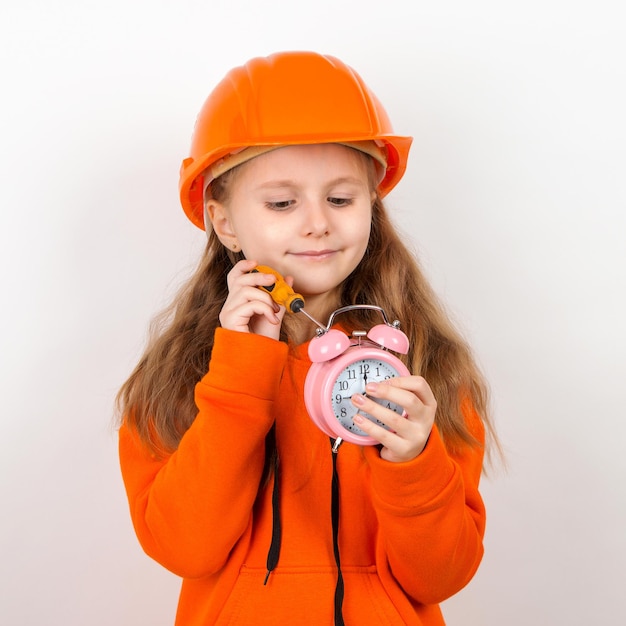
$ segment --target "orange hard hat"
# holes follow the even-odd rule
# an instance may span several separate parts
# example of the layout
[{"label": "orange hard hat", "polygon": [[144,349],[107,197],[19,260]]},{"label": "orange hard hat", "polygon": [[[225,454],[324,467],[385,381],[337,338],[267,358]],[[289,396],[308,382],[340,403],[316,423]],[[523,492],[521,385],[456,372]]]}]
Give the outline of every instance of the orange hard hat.
[{"label": "orange hard hat", "polygon": [[[404,174],[412,138],[394,135],[388,116],[380,102],[355,71],[336,58],[311,52],[281,52],[265,57],[254,58],[242,66],[232,69],[208,96],[196,120],[189,157],[182,161],[179,184],[181,203],[186,214],[195,225],[204,229],[203,191],[206,185],[205,176],[210,179],[229,169],[225,162],[239,163],[255,155],[276,147],[302,144],[343,143],[363,150],[383,164],[383,172],[377,189],[381,197],[390,192]],[[236,158],[246,149],[251,149],[250,156]]]}]

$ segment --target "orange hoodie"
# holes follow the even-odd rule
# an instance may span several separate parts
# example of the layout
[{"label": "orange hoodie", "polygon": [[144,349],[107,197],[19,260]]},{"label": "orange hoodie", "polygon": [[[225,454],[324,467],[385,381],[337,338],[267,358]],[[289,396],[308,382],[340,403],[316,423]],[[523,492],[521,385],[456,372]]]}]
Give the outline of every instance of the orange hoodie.
[{"label": "orange hoodie", "polygon": [[[145,553],[183,579],[176,621],[177,626],[235,625],[332,625],[338,570],[335,559],[331,515],[332,454],[329,439],[312,423],[303,405],[303,383],[310,365],[306,344],[290,351],[286,344],[260,336],[217,329],[209,371],[196,386],[197,417],[173,454],[164,459],[153,458],[127,424],[121,427],[119,437],[121,467],[135,530]],[[377,448],[343,443],[335,457],[340,497],[337,541],[345,590],[343,616],[347,625],[444,625],[438,604],[467,585],[481,561],[485,514],[478,487],[482,464],[482,450],[467,447],[460,456],[449,455],[435,427],[423,452],[411,462],[394,464],[381,459]],[[280,505],[272,507],[273,480],[261,485],[265,455],[265,438],[274,422],[280,463]],[[267,552],[272,541],[272,518],[276,508],[280,511],[282,534],[278,564],[265,585]],[[483,433],[479,418],[473,413],[466,416],[473,432]]]}]

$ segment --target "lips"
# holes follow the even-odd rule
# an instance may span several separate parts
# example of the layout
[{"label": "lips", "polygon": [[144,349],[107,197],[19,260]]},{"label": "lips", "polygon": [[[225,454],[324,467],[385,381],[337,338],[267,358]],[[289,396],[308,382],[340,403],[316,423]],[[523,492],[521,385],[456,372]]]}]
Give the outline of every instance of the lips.
[{"label": "lips", "polygon": [[299,252],[295,252],[291,253],[295,256],[306,257],[325,257],[333,254],[337,252],[336,250],[328,249],[322,250],[311,250]]}]

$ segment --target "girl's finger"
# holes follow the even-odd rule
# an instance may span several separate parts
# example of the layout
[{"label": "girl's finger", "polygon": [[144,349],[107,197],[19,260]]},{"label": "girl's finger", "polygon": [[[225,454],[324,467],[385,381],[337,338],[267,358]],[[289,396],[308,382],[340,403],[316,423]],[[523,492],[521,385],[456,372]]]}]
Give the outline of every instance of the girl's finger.
[{"label": "girl's finger", "polygon": [[409,413],[418,410],[422,405],[436,411],[437,403],[431,388],[425,379],[419,376],[408,376],[389,379],[381,383],[369,383],[366,387],[366,393],[373,397],[395,403],[403,407]]},{"label": "girl's finger", "polygon": [[274,283],[276,279],[274,275],[265,273],[252,271],[257,265],[256,261],[252,260],[244,260],[237,263],[229,273],[227,280],[230,292],[234,290],[238,287],[247,286],[268,286]]}]

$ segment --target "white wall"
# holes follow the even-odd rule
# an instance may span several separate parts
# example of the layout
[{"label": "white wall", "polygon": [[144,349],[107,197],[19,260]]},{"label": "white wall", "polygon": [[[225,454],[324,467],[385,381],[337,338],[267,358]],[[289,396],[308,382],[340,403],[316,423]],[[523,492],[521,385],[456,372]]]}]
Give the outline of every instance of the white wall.
[{"label": "white wall", "polygon": [[474,345],[493,387],[498,426],[508,452],[509,470],[483,482],[489,515],[485,560],[473,583],[444,606],[450,625],[477,626],[626,623],[622,592],[626,547],[625,435],[626,271],[626,124],[625,17],[621,1],[531,0],[513,3],[494,0],[423,2],[232,0],[222,3],[195,0],[20,0],[0,7],[0,135],[1,409],[3,451],[0,462],[0,623],[13,625],[171,626],[179,582],[141,553],[131,528],[117,463],[116,436],[111,426],[113,396],[140,353],[149,319],[164,304],[201,249],[203,235],[186,221],[177,200],[177,175],[200,103],[227,69],[252,57],[282,49],[308,48],[336,55],[356,67],[384,102],[398,131],[416,137],[407,176],[388,201],[398,220],[418,249],[429,275]]}]

